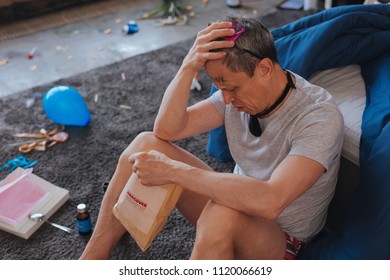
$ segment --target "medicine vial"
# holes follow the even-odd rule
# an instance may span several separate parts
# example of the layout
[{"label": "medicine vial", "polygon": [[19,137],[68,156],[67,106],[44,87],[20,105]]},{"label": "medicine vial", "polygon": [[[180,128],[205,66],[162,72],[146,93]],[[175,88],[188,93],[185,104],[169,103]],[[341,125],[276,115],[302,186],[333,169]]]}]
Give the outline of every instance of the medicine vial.
[{"label": "medicine vial", "polygon": [[88,213],[87,208],[85,204],[81,204],[77,205],[77,218],[76,223],[79,234],[83,235],[87,235],[91,233],[92,231],[92,225],[89,212]]},{"label": "medicine vial", "polygon": [[233,8],[237,8],[241,6],[241,0],[226,0],[226,2],[227,6]]}]

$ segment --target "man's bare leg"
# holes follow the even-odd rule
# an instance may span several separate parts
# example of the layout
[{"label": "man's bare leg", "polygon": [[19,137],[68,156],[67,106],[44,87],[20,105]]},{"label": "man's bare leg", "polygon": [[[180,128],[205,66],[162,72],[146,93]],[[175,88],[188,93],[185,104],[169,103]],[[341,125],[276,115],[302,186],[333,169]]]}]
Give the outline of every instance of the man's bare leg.
[{"label": "man's bare leg", "polygon": [[[80,259],[109,259],[112,251],[116,244],[126,231],[125,229],[112,213],[112,208],[117,201],[125,185],[132,173],[132,165],[127,158],[133,153],[152,149],[157,150],[165,154],[171,158],[201,168],[211,170],[209,166],[191,154],[180,148],[168,142],[159,139],[150,133],[143,133],[137,136],[121,155],[114,174],[110,182],[105,195],[102,201],[98,218],[90,239]],[[204,206],[207,202],[208,198],[189,192],[183,192],[177,206],[182,213],[191,223],[195,224]]]},{"label": "man's bare leg", "polygon": [[286,251],[286,241],[284,233],[275,221],[271,221],[260,218],[251,217],[243,213],[209,201],[199,219],[197,225],[197,230],[195,243],[191,259],[214,259],[218,260],[225,259],[283,259]]}]

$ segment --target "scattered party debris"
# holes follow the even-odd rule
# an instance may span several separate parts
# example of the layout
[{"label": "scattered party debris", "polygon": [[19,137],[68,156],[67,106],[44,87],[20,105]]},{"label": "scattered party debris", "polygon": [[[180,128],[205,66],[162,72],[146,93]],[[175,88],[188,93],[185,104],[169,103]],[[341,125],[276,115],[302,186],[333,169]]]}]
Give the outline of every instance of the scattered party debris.
[{"label": "scattered party debris", "polygon": [[59,46],[56,46],[56,50],[59,51],[65,52],[66,51],[70,48],[66,46],[57,45]]},{"label": "scattered party debris", "polygon": [[94,98],[94,102],[97,103],[98,101],[98,99],[99,95],[97,94],[95,94]]},{"label": "scattered party debris", "polygon": [[38,98],[43,98],[43,94],[42,94],[38,92],[34,92],[34,94],[33,95]]},{"label": "scattered party debris", "polygon": [[120,104],[120,108],[131,110],[132,108],[130,106],[122,104],[121,106]]},{"label": "scattered party debris", "polygon": [[27,153],[33,150],[43,151],[59,142],[63,142],[67,140],[69,136],[67,133],[62,131],[64,127],[62,126],[57,126],[52,129],[48,132],[48,131],[42,128],[38,133],[19,133],[14,135],[15,137],[24,138],[32,138],[35,140],[30,140],[19,143],[9,144],[14,147],[15,145],[19,146],[19,151],[23,153]]},{"label": "scattered party debris", "polygon": [[122,80],[125,81],[127,79],[125,73],[122,72],[121,75]]},{"label": "scattered party debris", "polygon": [[9,63],[9,61],[6,57],[5,59],[0,60],[0,66],[3,65],[5,65]]},{"label": "scattered party debris", "polygon": [[104,31],[105,36],[106,35],[108,35],[112,33],[112,29],[108,28]]},{"label": "scattered party debris", "polygon": [[37,98],[42,99],[43,97],[43,95],[41,93],[35,92],[33,93],[33,97],[29,98],[25,101],[26,107],[26,108],[30,108],[34,105]]},{"label": "scattered party debris", "polygon": [[25,105],[26,103],[26,108],[28,108],[32,107],[35,102],[35,98],[30,98],[26,100]]},{"label": "scattered party debris", "polygon": [[7,161],[4,165],[0,167],[0,170],[10,169],[10,171],[12,171],[19,167],[23,168],[24,169],[30,168],[36,165],[38,162],[37,160],[33,161],[31,161],[27,158],[23,156],[19,156],[15,158]]},{"label": "scattered party debris", "polygon": [[117,18],[115,21],[116,24],[122,24],[123,22],[124,21],[120,18]]},{"label": "scattered party debris", "polygon": [[158,26],[173,25],[183,25],[187,24],[188,20],[188,16],[186,15],[184,15],[180,17],[167,16],[169,17],[157,20],[156,24],[154,25]]},{"label": "scattered party debris", "polygon": [[139,31],[139,29],[137,23],[133,20],[129,20],[127,24],[122,27],[122,29],[123,33],[128,34],[133,34]]},{"label": "scattered party debris", "polygon": [[202,89],[200,82],[199,84],[199,75],[197,71],[194,76],[192,81],[191,90],[195,90],[195,88],[198,92],[199,91]]},{"label": "scattered party debris", "polygon": [[152,10],[148,13],[145,13],[142,18],[145,19],[155,18],[161,15],[161,19],[156,22],[157,26],[172,25],[185,25],[188,21],[188,16],[191,12],[191,16],[195,15],[194,14],[192,5],[184,5],[178,1],[172,1],[165,1],[161,4],[157,6]]},{"label": "scattered party debris", "polygon": [[31,71],[35,71],[39,68],[35,65],[31,65],[30,68]]},{"label": "scattered party debris", "polygon": [[35,53],[37,49],[37,47],[34,47],[27,55],[28,59],[30,59],[34,58]]}]

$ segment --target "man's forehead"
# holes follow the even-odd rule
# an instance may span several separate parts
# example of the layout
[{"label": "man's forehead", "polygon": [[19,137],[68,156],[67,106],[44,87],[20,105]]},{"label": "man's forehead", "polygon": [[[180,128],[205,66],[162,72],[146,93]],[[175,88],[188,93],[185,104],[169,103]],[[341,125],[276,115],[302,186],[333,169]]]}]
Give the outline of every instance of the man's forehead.
[{"label": "man's forehead", "polygon": [[207,61],[205,65],[205,68],[207,73],[213,81],[214,82],[222,83],[226,83],[226,78],[224,77],[226,73],[226,66],[220,61]]},{"label": "man's forehead", "polygon": [[224,78],[219,76],[217,77],[211,77],[211,79],[215,82],[221,83],[225,83],[226,82]]}]

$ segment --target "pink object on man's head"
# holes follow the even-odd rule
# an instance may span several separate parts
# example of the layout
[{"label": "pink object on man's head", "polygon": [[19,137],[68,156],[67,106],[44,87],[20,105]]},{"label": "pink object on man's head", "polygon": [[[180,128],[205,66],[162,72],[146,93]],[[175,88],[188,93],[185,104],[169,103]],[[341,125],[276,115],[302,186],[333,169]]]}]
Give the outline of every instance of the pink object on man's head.
[{"label": "pink object on man's head", "polygon": [[235,23],[232,24],[232,29],[235,29],[236,31],[235,35],[227,37],[224,37],[224,40],[231,41],[236,41],[241,34],[245,32],[245,27],[243,27],[239,30],[238,31],[236,30],[237,24]]}]

